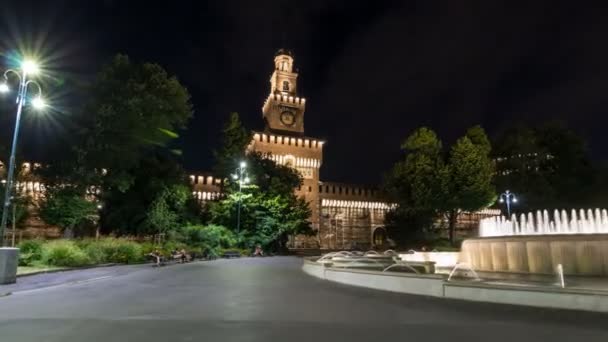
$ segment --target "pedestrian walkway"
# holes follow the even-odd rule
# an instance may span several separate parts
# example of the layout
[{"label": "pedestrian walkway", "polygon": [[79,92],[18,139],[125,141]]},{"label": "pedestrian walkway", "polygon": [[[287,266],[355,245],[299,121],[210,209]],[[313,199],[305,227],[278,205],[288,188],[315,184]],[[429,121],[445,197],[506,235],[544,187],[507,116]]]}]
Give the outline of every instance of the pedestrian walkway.
[{"label": "pedestrian walkway", "polygon": [[122,275],[137,271],[142,269],[151,267],[150,263],[142,265],[122,265],[81,269],[77,269],[69,270],[18,277],[16,284],[0,285],[0,296],[18,292],[27,291],[56,286],[64,284],[81,282],[104,277],[109,277]]}]

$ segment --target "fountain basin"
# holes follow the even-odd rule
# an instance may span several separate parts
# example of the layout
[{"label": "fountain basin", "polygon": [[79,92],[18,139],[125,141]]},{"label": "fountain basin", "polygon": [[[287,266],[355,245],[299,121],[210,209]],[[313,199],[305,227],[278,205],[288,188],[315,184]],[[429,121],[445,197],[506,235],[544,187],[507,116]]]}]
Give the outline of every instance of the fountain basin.
[{"label": "fountain basin", "polygon": [[608,234],[575,234],[561,235],[541,235],[490,237],[468,239],[463,242],[460,255],[460,261],[467,263],[474,269],[478,271],[540,274],[555,274],[558,265],[561,264],[565,275],[604,276],[608,276]]},{"label": "fountain basin", "polygon": [[405,253],[399,254],[400,259],[405,261],[422,262],[434,262],[437,268],[452,268],[458,263],[460,252],[415,252],[413,253]]}]

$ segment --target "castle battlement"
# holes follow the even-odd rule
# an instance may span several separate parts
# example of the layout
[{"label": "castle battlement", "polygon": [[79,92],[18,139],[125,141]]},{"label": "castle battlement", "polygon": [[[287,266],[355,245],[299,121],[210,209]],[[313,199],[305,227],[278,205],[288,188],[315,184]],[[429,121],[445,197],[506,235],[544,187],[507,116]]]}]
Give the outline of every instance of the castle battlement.
[{"label": "castle battlement", "polygon": [[270,133],[265,133],[255,132],[253,135],[253,143],[258,142],[271,144],[292,146],[305,148],[318,149],[322,149],[325,141],[319,139],[304,137],[297,137],[281,135]]},{"label": "castle battlement", "polygon": [[380,197],[379,196],[378,190],[373,188],[357,185],[339,183],[327,182],[319,182],[319,195],[324,198],[363,199],[376,198]]},{"label": "castle battlement", "polygon": [[262,112],[265,113],[269,111],[269,106],[273,103],[281,105],[282,104],[290,106],[294,105],[303,110],[305,107],[306,99],[300,97],[282,94],[270,94],[264,103],[262,108]]}]

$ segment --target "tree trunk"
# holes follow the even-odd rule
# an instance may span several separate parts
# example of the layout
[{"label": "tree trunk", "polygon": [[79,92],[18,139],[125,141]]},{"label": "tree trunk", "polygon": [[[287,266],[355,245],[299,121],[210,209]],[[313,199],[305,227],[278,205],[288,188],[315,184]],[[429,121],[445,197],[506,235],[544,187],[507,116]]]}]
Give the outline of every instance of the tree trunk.
[{"label": "tree trunk", "polygon": [[453,210],[451,211],[450,211],[448,220],[449,224],[449,240],[451,245],[454,246],[454,232],[458,217],[458,212],[457,210]]}]

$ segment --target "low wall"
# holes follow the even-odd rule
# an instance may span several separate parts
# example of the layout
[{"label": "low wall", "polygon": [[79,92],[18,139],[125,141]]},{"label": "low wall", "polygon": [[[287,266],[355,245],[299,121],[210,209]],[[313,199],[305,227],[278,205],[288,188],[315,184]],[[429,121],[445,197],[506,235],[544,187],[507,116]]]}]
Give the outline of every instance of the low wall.
[{"label": "low wall", "polygon": [[390,272],[384,273],[380,271],[358,270],[330,267],[326,267],[315,262],[305,259],[303,267],[303,271],[308,274],[319,278],[339,283],[355,286],[370,288],[380,290],[428,296],[443,297],[443,281],[444,277],[440,275],[427,275],[402,273],[398,274]]},{"label": "low wall", "polygon": [[481,284],[469,284],[447,283],[444,286],[444,296],[448,298],[473,301],[540,307],[602,312],[608,312],[608,294],[602,295],[595,293],[581,290],[573,291],[566,289],[552,289],[549,291],[537,288],[527,288],[503,286],[499,287]]},{"label": "low wall", "polygon": [[400,273],[385,273],[377,271],[358,270],[328,267],[314,262],[314,258],[305,258],[302,267],[303,271],[312,276],[322,279],[343,284],[374,289],[408,294],[421,295],[453,299],[506,304],[601,312],[608,312],[608,292],[596,292],[585,290],[578,290],[551,288],[510,286],[465,282],[446,282],[444,276]]}]

